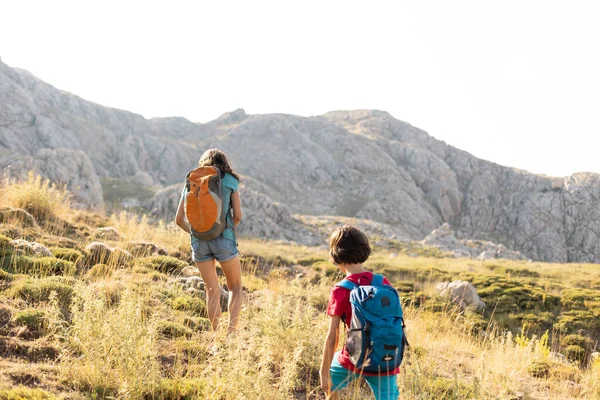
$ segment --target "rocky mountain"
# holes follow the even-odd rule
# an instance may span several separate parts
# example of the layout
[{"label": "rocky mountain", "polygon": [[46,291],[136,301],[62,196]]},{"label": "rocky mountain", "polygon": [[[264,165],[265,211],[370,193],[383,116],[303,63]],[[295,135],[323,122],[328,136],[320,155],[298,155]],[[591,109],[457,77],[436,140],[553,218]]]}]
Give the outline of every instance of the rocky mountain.
[{"label": "rocky mountain", "polygon": [[245,232],[256,236],[312,243],[323,242],[302,216],[345,216],[379,224],[398,238],[420,240],[444,223],[449,223],[458,239],[476,239],[500,243],[532,259],[561,262],[600,262],[599,175],[586,173],[560,178],[542,176],[484,161],[434,138],[419,129],[378,110],[338,111],[308,118],[289,115],[247,115],[242,109],[226,114],[204,125],[181,118],[146,119],[139,115],[98,105],[57,89],[22,70],[12,68],[0,62],[0,165],[7,176],[21,176],[31,169],[68,186],[82,204],[101,206],[103,195],[101,184],[109,178],[153,189],[157,194],[145,204],[154,214],[169,218],[173,215],[184,176],[206,148],[219,147],[229,155],[234,166],[245,178],[242,199],[246,217],[243,225]]}]

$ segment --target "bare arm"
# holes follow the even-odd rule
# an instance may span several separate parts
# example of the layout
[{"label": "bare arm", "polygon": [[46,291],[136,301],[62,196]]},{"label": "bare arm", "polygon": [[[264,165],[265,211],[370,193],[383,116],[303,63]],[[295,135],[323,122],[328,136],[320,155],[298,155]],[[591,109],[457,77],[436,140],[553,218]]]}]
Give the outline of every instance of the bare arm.
[{"label": "bare arm", "polygon": [[189,228],[185,221],[184,199],[183,195],[179,203],[175,219],[176,224],[184,230],[185,232],[190,233]]},{"label": "bare arm", "polygon": [[330,368],[332,360],[338,345],[339,337],[339,325],[341,320],[341,316],[331,316],[329,328],[326,339],[324,343],[322,360],[320,372],[321,386],[328,396],[330,395],[331,389]]},{"label": "bare arm", "polygon": [[232,193],[231,196],[231,201],[233,209],[233,218],[234,226],[237,226],[240,222],[242,218],[241,203],[240,195],[239,194],[239,190],[237,191]]}]

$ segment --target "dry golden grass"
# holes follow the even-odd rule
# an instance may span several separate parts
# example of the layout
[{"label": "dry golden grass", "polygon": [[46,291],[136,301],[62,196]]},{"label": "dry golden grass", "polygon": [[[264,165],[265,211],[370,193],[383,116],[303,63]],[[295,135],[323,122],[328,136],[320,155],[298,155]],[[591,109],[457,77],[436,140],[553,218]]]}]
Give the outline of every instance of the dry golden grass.
[{"label": "dry golden grass", "polygon": [[[322,345],[328,324],[325,308],[331,286],[336,281],[335,268],[328,263],[326,249],[246,239],[240,241],[240,251],[245,257],[244,277],[245,298],[238,331],[228,338],[225,331],[207,332],[203,301],[171,283],[178,269],[154,270],[152,262],[111,260],[107,264],[93,266],[82,263],[72,277],[52,276],[28,269],[25,275],[16,275],[4,265],[0,273],[0,345],[0,398],[62,398],[177,399],[324,399],[317,383]],[[447,305],[440,313],[413,300],[405,309],[408,336],[411,343],[398,378],[402,399],[600,399],[600,359],[588,364],[554,361],[551,357],[552,344],[544,337],[516,336],[491,324],[484,330],[476,329],[464,314]],[[132,241],[150,241],[171,251],[189,252],[189,237],[169,225],[122,213],[106,219],[89,214],[76,214],[63,207],[68,196],[35,177],[26,182],[0,187],[0,206],[28,207],[27,199],[46,198],[42,214],[68,223],[43,225],[29,234],[33,239],[53,237],[56,242],[72,243],[81,250],[91,240],[81,232],[94,232],[98,220],[116,229],[121,237],[110,244],[121,247]],[[540,280],[550,285],[582,284],[600,279],[600,269],[594,265],[564,265],[496,260],[483,262],[457,259],[393,256],[381,249],[372,256],[366,266],[376,271],[389,271],[393,283],[414,279],[417,288],[427,295],[439,277],[465,273],[508,278],[537,272]],[[344,399],[370,398],[369,389],[358,381],[343,391]],[[25,319],[32,308],[40,322]],[[78,253],[61,250],[64,258]],[[41,332],[31,331],[38,326],[44,326]],[[21,195],[7,193],[19,189]]]}]

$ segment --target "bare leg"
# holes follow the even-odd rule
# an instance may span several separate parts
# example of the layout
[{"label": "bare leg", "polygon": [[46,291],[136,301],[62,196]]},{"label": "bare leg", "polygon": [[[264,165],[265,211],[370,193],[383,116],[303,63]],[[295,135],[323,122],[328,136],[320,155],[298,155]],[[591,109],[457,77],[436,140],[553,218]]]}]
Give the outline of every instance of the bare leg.
[{"label": "bare leg", "polygon": [[210,322],[213,331],[217,330],[219,323],[219,319],[221,315],[220,302],[220,288],[216,271],[216,264],[214,259],[212,259],[207,261],[195,263],[199,270],[205,286],[207,309]]},{"label": "bare leg", "polygon": [[242,304],[242,295],[241,272],[240,258],[237,256],[230,260],[220,263],[226,278],[227,284],[229,291],[228,309],[229,317],[229,333],[235,331]]}]

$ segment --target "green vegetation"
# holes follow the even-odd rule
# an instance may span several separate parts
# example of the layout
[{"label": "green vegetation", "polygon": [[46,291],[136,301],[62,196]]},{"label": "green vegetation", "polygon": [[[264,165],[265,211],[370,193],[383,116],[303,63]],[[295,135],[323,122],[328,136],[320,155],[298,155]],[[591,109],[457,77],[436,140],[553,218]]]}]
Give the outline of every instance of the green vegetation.
[{"label": "green vegetation", "polygon": [[37,389],[25,387],[20,386],[8,389],[0,389],[0,400],[52,400],[58,398],[50,393],[41,389]]},{"label": "green vegetation", "polygon": [[151,256],[142,258],[136,260],[135,264],[140,267],[146,267],[162,273],[173,274],[179,274],[182,270],[188,266],[188,264],[173,257],[165,256]]},{"label": "green vegetation", "polygon": [[160,321],[157,326],[157,332],[165,338],[173,338],[188,337],[188,338],[192,336],[192,331],[181,324],[175,322],[167,321]]},{"label": "green vegetation", "polygon": [[26,326],[30,331],[36,331],[44,328],[46,319],[45,313],[43,310],[33,309],[26,309],[16,313],[13,317],[12,322],[16,325],[22,326]]},{"label": "green vegetation", "polygon": [[54,257],[63,260],[71,262],[77,264],[84,260],[84,256],[82,252],[78,250],[70,248],[50,247],[49,249],[52,253]]},{"label": "green vegetation", "polygon": [[[318,374],[323,341],[329,323],[325,312],[332,284],[343,278],[324,249],[250,239],[240,240],[243,273],[244,301],[238,332],[228,337],[224,328],[215,333],[211,332],[203,293],[181,287],[176,278],[189,264],[189,237],[168,225],[124,212],[108,218],[65,208],[63,202],[48,202],[48,208],[30,209],[39,218],[39,226],[3,224],[0,239],[0,340],[9,363],[0,366],[0,399],[91,398],[321,399]],[[447,257],[436,249],[392,241],[376,249],[366,265],[372,271],[384,273],[401,294],[410,345],[398,380],[403,398],[433,399],[560,398],[600,398],[600,361],[592,356],[600,341],[600,265],[551,264],[501,260],[479,261]],[[436,283],[456,280],[470,281],[488,307],[482,312],[462,311],[452,303],[436,297]],[[23,206],[20,201],[33,195],[53,200],[58,189],[33,178],[26,186],[0,186],[0,208]],[[83,249],[93,240],[93,234],[100,226],[114,228],[119,234],[109,241],[113,254],[97,265]],[[10,244],[12,234],[48,245],[55,257],[29,257],[16,254]],[[369,388],[358,382],[343,390],[341,398],[368,398]],[[179,257],[143,256],[160,248]],[[46,391],[15,385],[21,383],[43,387]],[[22,194],[8,194],[17,188]]]}]

